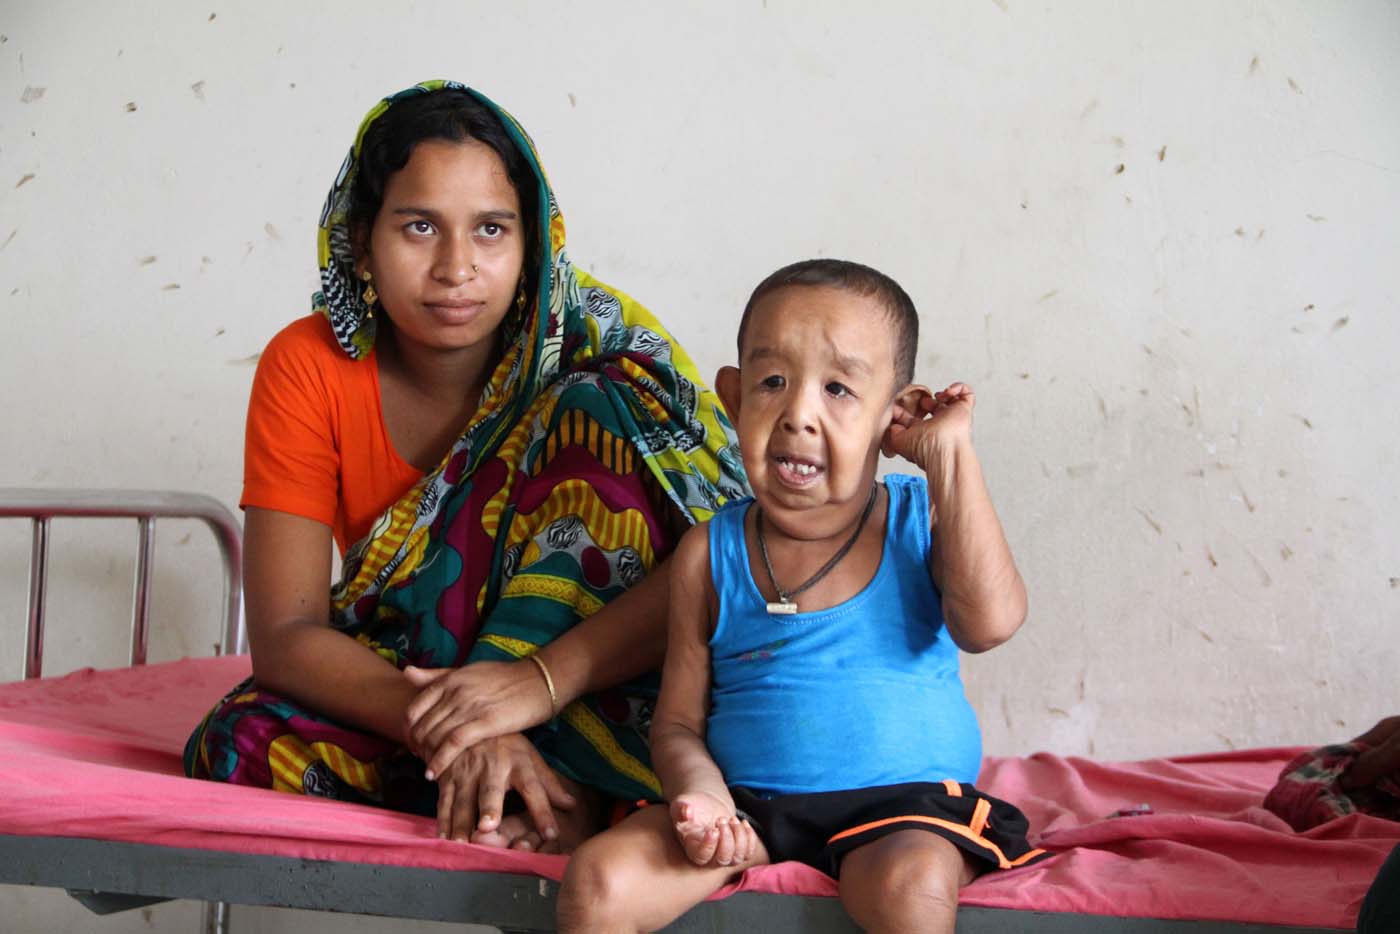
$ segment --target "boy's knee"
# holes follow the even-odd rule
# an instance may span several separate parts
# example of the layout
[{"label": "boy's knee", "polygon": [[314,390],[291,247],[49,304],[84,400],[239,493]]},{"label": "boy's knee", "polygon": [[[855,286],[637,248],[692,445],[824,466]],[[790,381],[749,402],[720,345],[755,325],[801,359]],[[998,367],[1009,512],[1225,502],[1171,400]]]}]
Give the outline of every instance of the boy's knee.
[{"label": "boy's knee", "polygon": [[846,860],[857,857],[858,878],[848,879],[845,865],[842,872],[841,896],[849,912],[866,928],[890,931],[952,931],[956,917],[959,891],[966,875],[961,851],[947,843],[942,846],[930,845],[872,847],[872,852],[851,854]]},{"label": "boy's knee", "polygon": [[885,895],[892,904],[905,911],[933,911],[955,913],[960,885],[960,865],[951,865],[947,859],[928,851],[901,854],[899,859],[890,859],[884,869]]},{"label": "boy's knee", "polygon": [[893,908],[902,916],[917,918],[922,917],[955,917],[958,903],[959,880],[943,867],[905,865],[890,878],[886,894]]},{"label": "boy's knee", "polygon": [[608,859],[608,847],[598,846],[595,837],[576,850],[568,862],[556,903],[558,930],[562,932],[579,932],[621,929],[625,917],[624,904],[628,887],[625,878],[626,870],[614,859]]}]

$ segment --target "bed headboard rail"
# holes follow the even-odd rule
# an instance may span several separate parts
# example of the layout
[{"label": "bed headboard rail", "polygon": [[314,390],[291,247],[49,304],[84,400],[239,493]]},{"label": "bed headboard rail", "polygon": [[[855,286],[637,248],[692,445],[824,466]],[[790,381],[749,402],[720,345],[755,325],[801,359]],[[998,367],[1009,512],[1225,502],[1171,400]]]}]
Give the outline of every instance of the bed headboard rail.
[{"label": "bed headboard rail", "polygon": [[33,524],[24,669],[24,679],[40,677],[42,669],[49,522],[56,517],[137,519],[139,535],[132,614],[131,665],[146,663],[151,565],[154,551],[154,528],[157,517],[202,520],[213,533],[222,554],[224,623],[219,654],[245,653],[246,639],[241,610],[242,547],[240,526],[231,512],[219,501],[208,495],[184,492],[99,489],[44,489],[0,488],[0,518],[30,518]]}]

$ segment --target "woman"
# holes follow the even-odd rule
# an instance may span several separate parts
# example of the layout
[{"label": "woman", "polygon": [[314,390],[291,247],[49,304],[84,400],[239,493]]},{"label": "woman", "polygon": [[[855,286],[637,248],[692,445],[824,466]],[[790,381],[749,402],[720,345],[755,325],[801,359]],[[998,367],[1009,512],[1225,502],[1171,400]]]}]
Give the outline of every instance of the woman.
[{"label": "woman", "polygon": [[[313,297],[316,312],[275,336],[260,362],[250,401],[244,487],[247,613],[254,674],[211,710],[186,747],[186,771],[195,776],[437,813],[439,834],[499,846],[568,848],[597,827],[598,794],[625,799],[657,795],[644,738],[664,643],[666,574],[656,571],[681,530],[745,488],[729,422],[685,354],[640,305],[572,267],[565,250],[563,221],[530,141],[516,122],[483,96],[451,82],[427,82],[382,101],[367,116],[327,202],[319,236],[323,290]],[[342,581],[327,595],[332,538],[344,552]],[[530,819],[501,817],[507,790],[517,792]]]}]

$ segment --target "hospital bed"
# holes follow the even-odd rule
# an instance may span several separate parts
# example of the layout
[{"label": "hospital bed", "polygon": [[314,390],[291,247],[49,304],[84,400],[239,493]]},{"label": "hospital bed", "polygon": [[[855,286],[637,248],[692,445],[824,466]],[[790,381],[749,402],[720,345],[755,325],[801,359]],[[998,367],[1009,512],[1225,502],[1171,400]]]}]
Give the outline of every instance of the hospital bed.
[{"label": "hospital bed", "polygon": [[[178,898],[206,901],[205,931],[238,930],[230,905],[261,905],[492,925],[508,932],[550,931],[565,857],[503,851],[436,839],[432,820],[359,805],[191,780],[181,776],[180,753],[189,730],[220,695],[249,672],[240,613],[241,546],[237,521],[210,496],[170,492],[0,490],[0,519],[28,519],[33,527],[23,680],[0,687],[0,883],[63,888],[98,915]],[[1021,805],[1052,860],[978,880],[964,891],[957,929],[965,934],[1308,934],[1352,929],[1367,884],[1400,836],[1400,824],[1354,815],[1299,835],[1258,805],[1293,749],[1266,749],[1115,764],[1049,755],[986,760],[980,785]],[[49,523],[70,516],[135,519],[138,533],[131,645],[127,666],[42,678]],[[146,664],[147,626],[155,522],[165,518],[200,519],[208,525],[220,545],[224,609],[218,656]],[[804,865],[786,863],[755,870],[673,924],[672,931],[852,931],[829,878]]]}]

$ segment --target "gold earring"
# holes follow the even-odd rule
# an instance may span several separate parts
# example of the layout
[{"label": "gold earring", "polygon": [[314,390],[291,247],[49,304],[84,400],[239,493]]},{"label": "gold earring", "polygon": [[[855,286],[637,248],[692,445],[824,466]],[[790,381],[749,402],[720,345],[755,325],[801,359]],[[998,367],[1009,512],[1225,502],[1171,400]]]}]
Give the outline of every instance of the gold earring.
[{"label": "gold earring", "polygon": [[372,273],[368,270],[364,270],[361,274],[361,278],[366,284],[362,297],[364,302],[368,309],[368,316],[373,317],[373,306],[378,298],[378,294],[372,282]]},{"label": "gold earring", "polygon": [[523,313],[525,309],[528,300],[526,294],[524,281],[522,281],[520,285],[516,301],[516,304],[519,311]]}]

